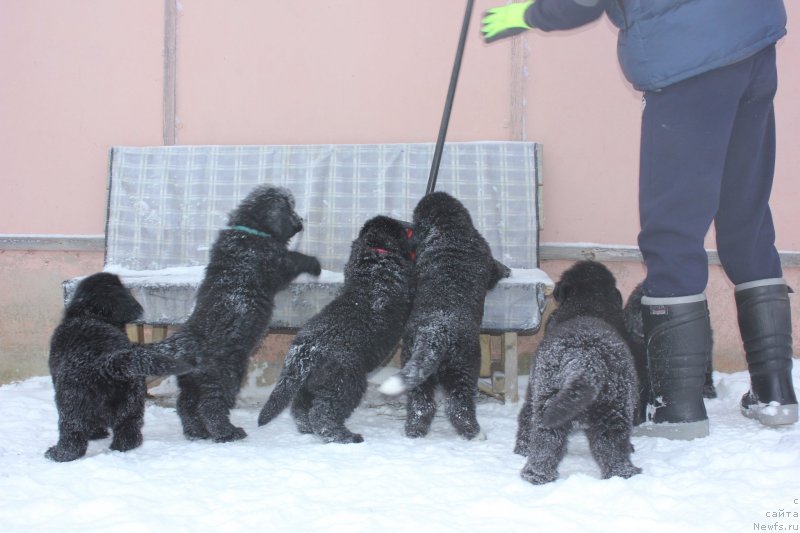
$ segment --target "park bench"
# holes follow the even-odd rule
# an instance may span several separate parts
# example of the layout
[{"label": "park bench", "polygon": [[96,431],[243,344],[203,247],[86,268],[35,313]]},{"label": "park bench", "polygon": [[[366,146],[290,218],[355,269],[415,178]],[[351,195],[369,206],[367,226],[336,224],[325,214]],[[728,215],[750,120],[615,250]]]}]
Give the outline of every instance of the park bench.
[{"label": "park bench", "polygon": [[[113,147],[110,156],[104,270],[118,274],[145,309],[137,327],[140,337],[145,325],[155,328],[152,338],[163,337],[167,326],[182,324],[190,314],[211,246],[221,228],[226,226],[228,213],[256,185],[266,183],[290,189],[295,197],[297,211],[304,219],[305,229],[290,242],[290,248],[318,257],[324,271],[319,278],[303,275],[277,296],[270,331],[294,332],[336,296],[343,280],[342,272],[352,241],[365,220],[379,214],[410,221],[414,207],[425,192],[434,146],[429,143],[403,144],[271,145]],[[517,401],[517,335],[533,334],[540,328],[546,291],[553,283],[538,267],[539,198],[541,158],[541,145],[530,142],[465,142],[445,145],[436,188],[454,195],[470,210],[475,225],[490,244],[495,257],[512,268],[512,275],[487,295],[482,333],[501,337],[502,355],[494,370],[494,390],[510,402]],[[70,298],[80,277],[64,282],[65,302]]]}]

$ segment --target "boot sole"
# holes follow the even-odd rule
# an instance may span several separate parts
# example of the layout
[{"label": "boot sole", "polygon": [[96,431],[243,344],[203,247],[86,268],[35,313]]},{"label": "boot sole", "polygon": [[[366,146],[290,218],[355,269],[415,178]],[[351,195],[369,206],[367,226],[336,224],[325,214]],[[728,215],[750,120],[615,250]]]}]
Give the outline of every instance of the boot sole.
[{"label": "boot sole", "polygon": [[798,404],[780,405],[761,405],[754,405],[748,408],[741,406],[741,412],[745,417],[756,420],[762,424],[771,427],[795,424],[798,420]]},{"label": "boot sole", "polygon": [[692,440],[709,436],[710,432],[709,425],[708,419],[695,422],[679,423],[647,423],[633,427],[632,436],[643,436],[664,438],[672,440]]}]

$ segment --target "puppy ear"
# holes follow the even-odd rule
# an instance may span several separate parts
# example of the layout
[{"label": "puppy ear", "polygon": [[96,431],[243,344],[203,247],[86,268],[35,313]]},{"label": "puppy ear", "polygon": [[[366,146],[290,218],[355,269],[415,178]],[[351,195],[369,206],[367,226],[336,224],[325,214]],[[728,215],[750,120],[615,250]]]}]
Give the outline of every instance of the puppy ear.
[{"label": "puppy ear", "polygon": [[559,304],[566,300],[572,291],[572,288],[569,283],[562,281],[558,281],[555,285],[553,296],[555,300]]}]

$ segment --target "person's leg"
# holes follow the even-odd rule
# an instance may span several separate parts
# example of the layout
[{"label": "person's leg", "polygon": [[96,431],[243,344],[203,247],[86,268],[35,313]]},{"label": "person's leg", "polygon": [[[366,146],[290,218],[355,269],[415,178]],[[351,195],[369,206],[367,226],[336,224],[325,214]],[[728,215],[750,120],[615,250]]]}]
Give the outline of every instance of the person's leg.
[{"label": "person's leg", "polygon": [[736,286],[735,294],[739,327],[744,345],[751,381],[750,391],[742,398],[741,408],[744,414],[768,425],[794,424],[798,418],[797,402],[791,378],[792,358],[792,333],[788,289],[783,279],[779,256],[774,244],[775,232],[768,203],[772,189],[775,155],[775,123],[773,99],[777,89],[777,72],[775,60],[775,47],[771,46],[752,57],[751,83],[741,100],[731,136],[723,177],[719,208],[715,221],[720,260],[728,277]]},{"label": "person's leg", "polygon": [[647,268],[642,305],[651,395],[655,403],[651,417],[653,424],[640,426],[639,433],[682,439],[701,437],[708,434],[708,422],[703,401],[705,373],[711,349],[711,332],[704,292],[708,278],[708,261],[704,246],[704,239],[717,213],[729,141],[733,130],[738,104],[748,85],[750,67],[746,61],[698,76],[658,91],[645,93],[645,108],[643,112],[640,163],[640,223],[639,246]]},{"label": "person's leg", "polygon": [[775,247],[775,233],[769,205],[773,180],[775,156],[775,123],[773,101],[777,88],[777,74],[775,60],[775,47],[771,46],[751,58],[750,83],[739,103],[733,124],[722,176],[719,207],[715,219],[716,239],[720,260],[727,276],[736,285],[758,280],[782,278],[782,271],[779,256]]},{"label": "person's leg", "polygon": [[718,209],[724,168],[739,101],[746,87],[748,69],[738,64],[710,72],[645,95],[641,134],[639,204],[641,229],[637,240],[648,271],[643,288],[645,297],[679,297],[701,294],[705,289],[708,277],[708,261],[703,242]]}]

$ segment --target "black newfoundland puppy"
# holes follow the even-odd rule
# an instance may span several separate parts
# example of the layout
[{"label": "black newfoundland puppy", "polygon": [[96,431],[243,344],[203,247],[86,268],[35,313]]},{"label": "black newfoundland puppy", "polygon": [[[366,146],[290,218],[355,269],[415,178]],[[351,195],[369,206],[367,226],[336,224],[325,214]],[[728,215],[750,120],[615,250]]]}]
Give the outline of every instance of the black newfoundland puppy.
[{"label": "black newfoundland puppy", "polygon": [[196,370],[179,377],[177,407],[185,436],[190,439],[212,439],[218,443],[246,438],[246,432],[230,422],[229,417],[247,370],[249,358],[267,332],[274,308],[274,295],[302,273],[321,274],[320,264],[316,258],[286,249],[287,242],[303,228],[302,221],[294,210],[294,198],[287,189],[259,185],[229,214],[229,226],[221,231],[212,248],[204,279],[199,288],[193,312],[181,329],[162,342],[142,346],[141,350],[174,355],[193,364]]},{"label": "black newfoundland puppy", "polygon": [[125,325],[141,316],[142,309],[117,276],[109,273],[97,273],[81,281],[66,309],[63,320],[53,333],[50,346],[49,367],[55,391],[55,400],[58,413],[59,440],[56,445],[47,450],[45,457],[60,462],[71,461],[82,457],[86,452],[89,440],[105,438],[109,435],[108,429],[113,430],[112,450],[128,451],[141,445],[146,387],[144,378],[149,375],[166,375],[191,370],[189,364],[169,358],[134,354],[129,349],[131,344],[125,331]]},{"label": "black newfoundland puppy", "polygon": [[294,339],[275,388],[261,411],[258,421],[259,425],[266,425],[292,402],[291,411],[300,433],[313,433],[325,442],[352,443],[363,442],[362,436],[347,429],[344,423],[358,405],[367,388],[367,374],[385,361],[399,343],[411,306],[413,294],[413,269],[412,252],[404,224],[388,217],[378,216],[366,222],[352,245],[350,256],[344,270],[344,287],[338,296],[304,326]]},{"label": "black newfoundland puppy", "polygon": [[559,305],[548,319],[544,335],[531,366],[530,379],[525,402],[520,412],[515,452],[529,458],[520,475],[532,484],[542,484],[558,479],[557,467],[566,453],[569,432],[576,427],[585,429],[592,455],[599,465],[603,479],[615,476],[628,478],[642,471],[631,463],[632,446],[630,441],[635,407],[638,399],[638,384],[632,356],[627,341],[623,316],[622,298],[612,274],[602,264],[591,261],[580,261],[564,272],[554,291],[554,298]]},{"label": "black newfoundland puppy", "polygon": [[460,436],[470,440],[481,435],[475,412],[475,401],[480,363],[480,331],[486,293],[511,272],[508,268],[492,258],[490,247],[473,225],[469,212],[461,202],[444,192],[435,192],[425,196],[414,209],[413,223],[417,245],[417,283],[414,304],[403,336],[402,359],[404,365],[402,371],[385,382],[379,390],[385,394],[399,394],[407,390],[406,435],[413,438],[426,436],[436,410],[434,394],[437,385],[441,385],[447,396],[446,414]]}]

